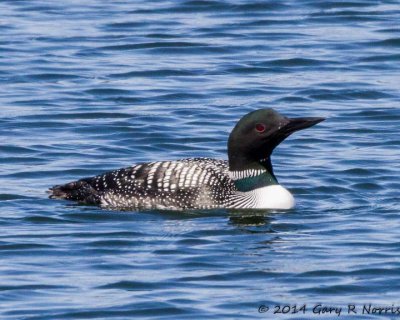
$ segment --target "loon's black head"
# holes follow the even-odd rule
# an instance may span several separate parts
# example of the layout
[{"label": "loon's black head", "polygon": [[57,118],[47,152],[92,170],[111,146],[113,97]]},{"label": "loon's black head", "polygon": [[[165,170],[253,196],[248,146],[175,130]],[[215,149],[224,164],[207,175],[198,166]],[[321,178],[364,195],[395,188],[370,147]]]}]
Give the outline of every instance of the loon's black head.
[{"label": "loon's black head", "polygon": [[230,171],[239,171],[251,169],[258,169],[264,167],[273,175],[270,156],[275,147],[280,144],[283,140],[296,131],[310,127],[324,120],[324,118],[317,117],[299,118],[288,118],[271,109],[261,109],[249,113],[242,118],[236,125],[229,136],[228,145],[229,167]]}]

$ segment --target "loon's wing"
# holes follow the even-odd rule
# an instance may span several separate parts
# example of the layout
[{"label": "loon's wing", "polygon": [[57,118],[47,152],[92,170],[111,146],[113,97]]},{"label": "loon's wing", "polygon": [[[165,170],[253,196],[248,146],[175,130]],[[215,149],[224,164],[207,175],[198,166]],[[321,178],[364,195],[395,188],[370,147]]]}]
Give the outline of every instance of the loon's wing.
[{"label": "loon's wing", "polygon": [[172,208],[218,207],[224,203],[234,187],[232,182],[228,175],[228,165],[226,161],[206,158],[195,158],[173,161],[167,161],[139,164],[132,167],[116,170],[90,178],[86,178],[63,185],[55,186],[50,189],[50,197],[71,200],[89,204],[95,204],[110,208],[155,208],[159,207]]}]

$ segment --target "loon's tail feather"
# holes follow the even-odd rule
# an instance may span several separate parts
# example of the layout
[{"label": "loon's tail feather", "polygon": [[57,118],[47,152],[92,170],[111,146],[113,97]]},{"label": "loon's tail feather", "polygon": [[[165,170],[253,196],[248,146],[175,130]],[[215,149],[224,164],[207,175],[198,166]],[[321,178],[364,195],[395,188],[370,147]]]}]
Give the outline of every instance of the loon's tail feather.
[{"label": "loon's tail feather", "polygon": [[61,199],[77,201],[82,203],[91,204],[99,204],[99,196],[98,191],[95,190],[88,182],[83,180],[79,180],[62,185],[57,185],[52,187],[48,189],[49,198],[54,199]]}]

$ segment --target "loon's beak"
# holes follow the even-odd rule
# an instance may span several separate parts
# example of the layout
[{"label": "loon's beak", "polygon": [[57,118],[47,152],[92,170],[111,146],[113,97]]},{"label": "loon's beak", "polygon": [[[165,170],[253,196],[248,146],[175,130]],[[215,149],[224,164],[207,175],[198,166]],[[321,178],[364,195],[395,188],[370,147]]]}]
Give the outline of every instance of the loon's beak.
[{"label": "loon's beak", "polygon": [[289,135],[294,132],[300,130],[308,128],[325,120],[325,118],[319,117],[305,117],[303,118],[287,118],[287,121],[281,129],[280,129],[284,134]]}]

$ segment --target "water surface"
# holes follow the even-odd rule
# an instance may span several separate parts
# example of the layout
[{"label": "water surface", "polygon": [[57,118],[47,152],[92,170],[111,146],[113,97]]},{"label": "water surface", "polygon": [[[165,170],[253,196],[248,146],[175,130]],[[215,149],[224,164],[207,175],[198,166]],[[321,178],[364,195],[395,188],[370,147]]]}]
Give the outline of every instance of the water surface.
[{"label": "water surface", "polygon": [[[0,1],[0,163],[0,302],[2,319],[116,319],[138,318],[177,319],[202,318],[231,319],[282,318],[286,316],[258,312],[260,305],[307,304],[307,314],[291,315],[297,319],[320,318],[311,314],[311,308],[318,303],[345,307],[349,304],[400,305],[399,173],[400,77],[400,7],[398,1],[353,0],[349,1],[140,1],[10,1]],[[223,210],[208,212],[114,212],[47,199],[45,191],[49,186],[144,161],[167,160],[198,156],[226,158],[226,141],[232,127],[243,114],[262,107],[273,107],[288,116],[324,116],[328,121],[290,137],[275,151],[273,160],[279,181],[293,192],[297,200],[297,209],[280,212],[228,212]],[[363,319],[376,318],[368,315],[358,316]]]}]

